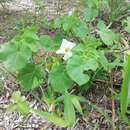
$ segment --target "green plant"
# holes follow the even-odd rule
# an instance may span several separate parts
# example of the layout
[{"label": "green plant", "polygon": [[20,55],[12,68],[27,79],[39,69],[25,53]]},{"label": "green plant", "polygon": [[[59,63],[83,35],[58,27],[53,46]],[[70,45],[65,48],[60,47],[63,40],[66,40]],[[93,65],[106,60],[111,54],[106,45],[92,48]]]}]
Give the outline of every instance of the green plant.
[{"label": "green plant", "polygon": [[[120,103],[121,115],[122,119],[128,123],[129,123],[129,119],[127,118],[127,114],[129,111],[128,109],[129,105],[130,93],[129,95],[130,91],[129,92],[130,88],[130,55],[129,46],[129,42],[127,42],[126,47],[127,50],[124,52],[124,59],[123,74],[123,80],[121,90],[120,99]],[[128,32],[129,34],[130,32],[130,25],[129,23],[130,19],[128,16],[127,19],[123,21],[124,25],[124,30]]]},{"label": "green plant", "polygon": [[15,111],[20,112],[23,116],[27,116],[29,113],[29,109],[30,111],[29,107],[29,103],[27,102],[25,97],[20,95],[22,94],[18,91],[19,92],[15,92],[12,94],[11,101],[14,102],[10,105],[7,105],[6,107],[8,112],[12,112]]},{"label": "green plant", "polygon": [[[93,28],[89,25],[91,25],[96,15],[88,19],[81,20],[74,9],[71,14],[72,15],[58,17],[58,18],[48,24],[51,28],[57,30],[58,33],[53,37],[46,35],[37,35],[38,29],[35,27],[29,27],[23,30],[15,37],[7,43],[1,46],[0,51],[0,60],[9,71],[15,75],[18,82],[26,91],[34,90],[44,83],[47,85],[49,91],[50,87],[53,94],[43,96],[43,100],[45,100],[48,105],[53,106],[58,116],[54,115],[54,113],[43,112],[38,110],[33,110],[24,104],[24,100],[21,97],[19,92],[15,93],[13,97],[18,97],[14,99],[16,103],[17,108],[22,114],[26,115],[30,112],[35,113],[63,127],[72,127],[75,122],[76,116],[76,111],[83,115],[82,108],[80,104],[82,103],[81,96],[74,95],[72,91],[75,86],[79,87],[79,91],[82,86],[92,82],[96,79],[93,78],[99,70],[103,70],[106,73],[110,73],[115,66],[119,66],[120,61],[120,57],[114,53],[110,62],[108,58],[106,57],[107,51],[113,51],[115,45],[118,46],[120,45],[116,44],[120,41],[120,37],[117,33],[113,31],[101,21],[97,26],[96,34],[92,34]],[[51,103],[49,101],[49,97],[53,96],[54,98]],[[23,106],[25,105],[26,110],[25,111],[21,109],[21,105]],[[40,51],[44,52],[44,56],[41,57]],[[64,106],[61,105],[63,102]]]},{"label": "green plant", "polygon": [[129,96],[130,88],[130,57],[129,53],[125,54],[127,55],[126,64],[125,62],[123,73],[123,80],[121,94],[120,105],[121,103],[121,115],[123,119],[126,119],[126,114],[129,103],[130,95]]},{"label": "green plant", "polygon": [[[128,49],[127,47],[128,50],[125,52],[124,56],[125,64],[124,62],[123,76],[123,80],[121,92],[121,97],[120,102],[121,108],[120,106],[121,110],[121,115],[123,119],[128,121],[126,114],[128,110],[127,109],[129,105],[129,100],[130,98],[129,93],[130,85],[129,87],[130,77],[130,72],[129,74],[130,70],[129,72],[130,66],[129,68],[130,64],[130,60],[129,49],[129,45],[127,45]],[[129,34],[130,32],[130,25],[129,23],[130,19],[128,16],[127,19],[123,21],[124,25],[125,32],[126,30]]]},{"label": "green plant", "polygon": [[127,19],[123,21],[123,22],[125,26],[125,29],[124,27],[125,31],[128,31],[126,32],[130,33],[130,17],[127,17]]},{"label": "green plant", "polygon": [[121,20],[123,18],[127,17],[129,15],[130,9],[129,2],[127,2],[124,0],[102,0],[101,5],[99,12],[100,12],[101,16],[104,15],[105,19],[106,17],[108,21],[111,22],[117,22]]},{"label": "green plant", "polygon": [[123,18],[129,15],[130,9],[130,7],[128,3],[124,0],[110,0],[108,1],[109,7],[109,13],[110,13],[109,17],[111,21],[118,21]]},{"label": "green plant", "polygon": [[118,21],[117,22],[123,18],[128,16],[130,12],[130,8],[129,3],[124,0],[82,0],[85,8],[84,13],[85,18],[87,21],[94,20],[94,18],[100,16],[101,18],[103,14],[104,18],[103,16],[104,19],[108,18],[106,19],[110,22]]},{"label": "green plant", "polygon": [[102,0],[82,0],[83,4],[85,8],[83,11],[84,13],[83,12],[84,18],[86,21],[92,21],[96,18],[95,17],[99,16],[101,3],[104,1]]},{"label": "green plant", "polygon": [[43,111],[33,109],[29,106],[29,102],[27,102],[25,97],[20,95],[22,94],[18,91],[17,91],[15,92],[14,92],[11,98],[12,104],[6,106],[7,112],[11,112],[15,111],[19,112],[25,117],[29,115],[30,113],[34,113],[41,116],[41,117],[50,121],[58,125],[58,126],[65,127],[68,125],[67,122],[66,122],[61,118],[56,115],[56,114],[51,112],[51,113]]}]

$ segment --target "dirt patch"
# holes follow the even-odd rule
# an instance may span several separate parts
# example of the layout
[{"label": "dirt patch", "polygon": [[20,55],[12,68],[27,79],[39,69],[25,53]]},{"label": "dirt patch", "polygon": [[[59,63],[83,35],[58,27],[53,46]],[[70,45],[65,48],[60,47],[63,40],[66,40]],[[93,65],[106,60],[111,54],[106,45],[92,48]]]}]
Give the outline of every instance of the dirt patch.
[{"label": "dirt patch", "polygon": [[17,33],[16,31],[16,27],[17,23],[21,18],[22,16],[23,18],[23,13],[19,12],[15,12],[7,11],[0,10],[0,43],[7,41],[13,37],[15,37],[13,36]]},{"label": "dirt patch", "polygon": [[[33,10],[35,11],[33,12],[29,10],[31,9],[23,9],[22,11],[16,10],[18,9],[13,10],[9,10],[9,8],[5,8],[7,9],[0,9],[0,43],[7,41],[15,36],[16,33],[17,35],[17,28],[19,24],[19,20],[22,24],[27,24],[28,20],[30,22],[32,22],[34,18],[33,16],[38,12],[34,12],[36,11],[38,10]],[[72,0],[46,0],[48,1],[44,2],[44,6],[42,8],[44,9],[40,10],[41,12],[41,19],[45,17],[49,18],[47,19],[52,19],[60,15],[64,15],[68,13],[71,9],[75,7],[77,8],[78,6],[78,1]],[[15,6],[18,8],[20,6],[16,4]]]}]

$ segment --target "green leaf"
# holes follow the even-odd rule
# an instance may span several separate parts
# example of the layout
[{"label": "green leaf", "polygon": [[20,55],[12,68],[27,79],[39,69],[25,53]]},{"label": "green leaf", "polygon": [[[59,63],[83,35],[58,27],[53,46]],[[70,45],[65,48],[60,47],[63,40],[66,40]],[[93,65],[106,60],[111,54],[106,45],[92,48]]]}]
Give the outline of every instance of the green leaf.
[{"label": "green leaf", "polygon": [[130,17],[127,17],[126,23],[127,25],[125,28],[126,31],[130,33]]},{"label": "green leaf", "polygon": [[40,43],[43,48],[45,48],[46,51],[54,51],[58,49],[60,47],[62,39],[61,35],[57,34],[56,37],[53,38],[53,39],[49,36],[48,35],[44,35],[40,37]]},{"label": "green leaf", "polygon": [[71,100],[71,99],[70,95],[66,95],[64,99],[64,115],[65,121],[69,123],[69,126],[72,126],[74,124],[75,120],[76,116],[75,118],[75,112],[73,104]]},{"label": "green leaf", "polygon": [[99,31],[99,34],[101,38],[104,43],[105,44],[109,46],[109,45],[113,45],[114,42],[119,41],[119,35],[116,34],[110,30],[103,30]]},{"label": "green leaf", "polygon": [[[75,53],[79,55],[79,53],[86,53],[88,56],[88,53],[91,53],[89,52],[94,53],[96,53],[94,52],[98,50],[96,50],[98,46],[99,48],[102,44],[99,40],[94,37],[90,36],[88,36],[86,40],[85,39],[84,43],[78,44],[75,48],[74,47],[72,51],[74,52],[75,55]],[[89,57],[90,59],[90,56]]]},{"label": "green leaf", "polygon": [[21,96],[21,92],[19,91],[17,91],[13,93],[11,98],[14,102],[15,100],[15,103],[17,103],[25,101],[25,97],[23,96]]},{"label": "green leaf", "polygon": [[72,23],[71,19],[67,18],[65,21],[67,22],[64,22],[63,27],[64,31],[69,31],[72,27],[73,26]]},{"label": "green leaf", "polygon": [[44,74],[41,70],[40,68],[39,68],[35,65],[31,64],[27,64],[27,66],[20,71],[18,75],[18,78],[17,78],[20,83],[26,90],[30,90],[35,88],[41,84]]},{"label": "green leaf", "polygon": [[13,104],[7,106],[6,108],[8,112],[15,111],[20,112],[23,116],[27,116],[29,113],[30,108],[29,107],[29,103],[27,102],[25,97],[20,95],[22,94],[18,91],[17,91],[15,92],[14,92],[11,98],[12,101],[13,99]]},{"label": "green leaf", "polygon": [[26,47],[30,48],[31,51],[35,53],[38,52],[39,48],[37,43],[33,42],[26,43],[28,42],[24,41],[23,42],[24,46],[28,46]]},{"label": "green leaf", "polygon": [[37,28],[33,27],[29,27],[29,28],[24,29],[22,34],[18,35],[15,39],[15,41],[20,42],[22,45],[23,43],[25,47],[26,45],[29,49],[30,47],[30,50],[33,52],[37,52],[39,49],[38,41],[39,39],[36,33],[37,33]]},{"label": "green leaf", "polygon": [[65,96],[66,95],[62,95],[62,96],[56,98],[54,104],[55,102],[55,104],[64,100]]},{"label": "green leaf", "polygon": [[97,28],[100,30],[104,30],[108,27],[106,26],[104,21],[100,20],[97,25]]},{"label": "green leaf", "polygon": [[56,50],[59,49],[59,48],[61,45],[63,38],[63,36],[59,33],[58,32],[54,38],[53,37],[54,44],[55,44],[53,48]]},{"label": "green leaf", "polygon": [[87,4],[85,5],[88,6],[90,8],[94,7],[92,8],[98,8],[99,6],[100,0],[86,0],[83,2]]},{"label": "green leaf", "polygon": [[9,56],[8,57],[6,61],[4,62],[6,67],[9,69],[11,69],[13,71],[20,70],[21,69],[27,64],[30,57],[30,54],[26,51],[30,51],[28,49],[24,49],[20,51],[17,51],[13,53]]},{"label": "green leaf", "polygon": [[122,118],[125,118],[125,114],[127,110],[128,104],[130,97],[130,55],[128,55],[127,62],[125,64],[123,72],[123,81],[121,91],[121,98],[120,102],[121,106],[121,114]]},{"label": "green leaf", "polygon": [[62,16],[58,18],[54,21],[54,28],[62,28],[64,31],[69,33],[70,30],[76,27],[79,23],[79,19],[76,14],[76,13],[73,12],[71,16]]},{"label": "green leaf", "polygon": [[86,59],[86,62],[84,68],[85,71],[90,70],[96,71],[96,70],[99,66],[97,62],[94,58],[89,58],[91,59]]},{"label": "green leaf", "polygon": [[91,50],[88,51],[92,51],[98,47],[100,47],[102,45],[101,41],[98,41],[100,40],[92,36],[88,36],[86,42],[85,42],[87,49],[89,46],[89,50],[91,46]]},{"label": "green leaf", "polygon": [[117,66],[119,67],[120,65],[120,59],[121,61],[120,57],[117,57],[115,60],[110,63],[109,64],[109,71],[110,71]]},{"label": "green leaf", "polygon": [[6,108],[6,112],[12,113],[13,112],[17,110],[17,108],[16,104],[9,104],[11,105],[7,105]]},{"label": "green leaf", "polygon": [[85,97],[81,96],[72,95],[74,96],[81,102],[85,103],[86,101]]},{"label": "green leaf", "polygon": [[22,33],[21,38],[26,40],[28,42],[37,42],[38,38],[37,33],[36,35],[37,31],[37,28],[33,27],[28,27],[30,28],[25,28],[27,29],[23,30],[23,35]]},{"label": "green leaf", "polygon": [[73,30],[76,36],[82,38],[80,39],[85,39],[86,36],[88,36],[86,35],[90,33],[90,30],[84,22],[80,22],[79,26],[78,26],[75,28]]},{"label": "green leaf", "polygon": [[55,19],[54,22],[54,28],[61,28],[62,26],[63,21],[63,17],[59,17]]},{"label": "green leaf", "polygon": [[86,64],[86,60],[83,58],[79,56],[74,56],[68,61],[67,66],[67,72],[69,76],[70,76],[72,80],[76,82],[77,84],[81,86],[82,85],[88,82],[90,78],[89,77],[88,75],[84,73],[85,68]]},{"label": "green leaf", "polygon": [[115,59],[114,61],[110,62],[108,61],[105,55],[103,50],[99,51],[99,63],[101,64],[105,71],[110,72],[111,72],[111,71],[114,67],[119,66],[120,62],[120,57]]},{"label": "green leaf", "polygon": [[74,106],[77,110],[79,112],[80,112],[81,115],[83,115],[82,109],[79,101],[77,97],[76,96],[72,96],[71,99]]},{"label": "green leaf", "polygon": [[16,51],[16,47],[15,47],[13,42],[9,43],[5,43],[5,44],[0,46],[0,60],[3,61],[1,60],[6,60],[9,55],[14,52],[15,49]]},{"label": "green leaf", "polygon": [[63,92],[67,90],[71,87],[72,87],[73,83],[73,82],[69,77],[67,73],[64,65],[60,64],[55,66],[54,66],[51,71],[49,75],[49,82],[55,91],[59,92]]},{"label": "green leaf", "polygon": [[31,112],[38,115],[42,118],[52,122],[57,125],[61,127],[65,127],[64,128],[68,126],[68,123],[60,117],[53,113],[45,112],[46,111],[33,110],[32,108]]},{"label": "green leaf", "polygon": [[99,61],[102,66],[103,67],[105,71],[109,71],[109,63],[107,59],[103,50],[99,51]]},{"label": "green leaf", "polygon": [[44,35],[40,37],[40,43],[43,48],[44,48],[48,51],[54,50],[53,49],[54,44],[53,41],[50,36],[46,35]]},{"label": "green leaf", "polygon": [[70,76],[72,80],[76,82],[79,86],[81,86],[85,84],[89,81],[90,78],[87,73],[89,73],[86,71],[90,70],[95,71],[99,66],[99,56],[97,48],[98,47],[101,45],[102,45],[101,42],[96,39],[92,37],[88,37],[88,38],[84,44],[80,44],[75,47],[72,51],[73,51],[73,55],[72,58],[69,59],[67,63],[67,67],[66,67],[68,75]]},{"label": "green leaf", "polygon": [[96,17],[98,16],[98,10],[94,8],[86,8],[84,11],[84,17],[87,22],[91,21],[92,20]]},{"label": "green leaf", "polygon": [[79,20],[74,16],[73,15],[71,16],[64,17],[64,19],[63,28],[65,32],[69,32],[72,28],[75,28],[78,24]]},{"label": "green leaf", "polygon": [[22,69],[28,62],[29,58],[30,58],[32,53],[31,53],[30,49],[20,44],[12,42],[9,43],[2,46],[4,47],[1,47],[0,52],[0,58],[3,62],[4,61],[5,66],[12,71],[16,71]]}]

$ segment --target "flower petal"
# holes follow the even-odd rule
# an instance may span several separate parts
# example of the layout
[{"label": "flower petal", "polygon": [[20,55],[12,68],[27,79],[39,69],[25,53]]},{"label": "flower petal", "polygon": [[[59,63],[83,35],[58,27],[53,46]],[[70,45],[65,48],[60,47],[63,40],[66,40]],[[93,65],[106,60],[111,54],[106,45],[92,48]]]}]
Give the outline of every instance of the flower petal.
[{"label": "flower petal", "polygon": [[73,12],[71,9],[68,13],[68,16],[71,16]]},{"label": "flower petal", "polygon": [[68,13],[68,16],[70,16],[74,13],[75,9],[76,8],[72,8]]},{"label": "flower petal", "polygon": [[72,50],[71,49],[76,46],[76,44],[72,42],[68,41],[65,39],[63,39],[60,49],[70,48],[68,49]]},{"label": "flower petal", "polygon": [[60,49],[56,51],[56,54],[65,54],[65,50],[64,49]]},{"label": "flower petal", "polygon": [[69,59],[71,56],[72,58],[72,52],[69,52],[65,54],[63,58],[65,61]]}]

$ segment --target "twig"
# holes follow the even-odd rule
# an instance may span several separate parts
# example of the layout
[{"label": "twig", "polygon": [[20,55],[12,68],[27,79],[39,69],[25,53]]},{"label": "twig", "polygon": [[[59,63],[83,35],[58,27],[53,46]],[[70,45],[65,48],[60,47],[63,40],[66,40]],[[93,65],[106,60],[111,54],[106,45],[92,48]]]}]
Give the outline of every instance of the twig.
[{"label": "twig", "polygon": [[110,124],[112,127],[114,125],[112,121],[111,120],[111,119],[107,113],[100,107],[99,107],[96,105],[92,103],[88,100],[85,101],[85,102],[98,112],[103,116],[104,116],[104,117]]},{"label": "twig", "polygon": [[[115,130],[116,129],[115,126],[115,114],[116,116],[115,111],[115,102],[113,98],[112,99],[112,103],[111,101],[112,105],[112,123],[113,121],[112,129]],[[110,84],[112,90],[113,88],[113,75],[111,71],[110,76]]]},{"label": "twig", "polygon": [[125,127],[125,130],[130,130],[130,126],[126,126],[128,127]]},{"label": "twig", "polygon": [[108,30],[111,26],[112,24],[112,23],[111,21],[107,27]]},{"label": "twig", "polygon": [[126,48],[129,49],[129,45],[128,44],[130,38],[130,34],[126,42],[125,38],[124,40],[123,38],[122,41]]}]

